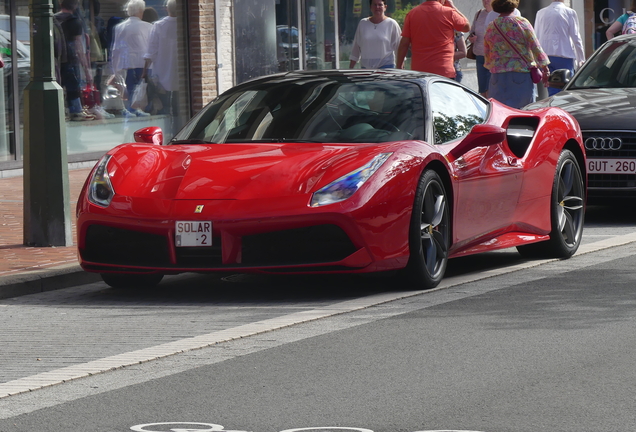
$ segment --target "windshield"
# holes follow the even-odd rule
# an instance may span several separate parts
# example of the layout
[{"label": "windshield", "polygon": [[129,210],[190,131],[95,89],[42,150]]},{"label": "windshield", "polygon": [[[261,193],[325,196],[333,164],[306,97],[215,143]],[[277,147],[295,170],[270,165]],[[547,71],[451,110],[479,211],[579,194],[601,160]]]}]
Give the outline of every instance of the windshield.
[{"label": "windshield", "polygon": [[423,103],[421,89],[414,83],[386,80],[353,82],[320,77],[313,77],[304,79],[282,79],[237,88],[226,93],[195,116],[173,141],[191,141],[217,143],[248,142],[281,142],[285,141],[333,143],[370,142],[384,142],[408,139],[423,139]]},{"label": "windshield", "polygon": [[567,90],[587,88],[619,88],[636,87],[636,39],[629,40],[621,40],[614,42],[608,44],[599,51],[581,70],[574,81],[568,86]]}]

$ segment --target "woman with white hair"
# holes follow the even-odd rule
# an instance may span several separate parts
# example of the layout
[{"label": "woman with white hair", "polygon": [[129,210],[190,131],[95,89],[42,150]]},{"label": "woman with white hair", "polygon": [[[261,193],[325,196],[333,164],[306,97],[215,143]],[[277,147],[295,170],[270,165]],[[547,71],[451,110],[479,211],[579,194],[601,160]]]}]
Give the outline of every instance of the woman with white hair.
[{"label": "woman with white hair", "polygon": [[129,0],[124,6],[129,18],[114,27],[112,47],[112,65],[114,73],[124,76],[128,95],[128,99],[125,103],[125,108],[121,114],[126,117],[139,116],[148,116],[149,114],[139,109],[131,109],[130,102],[137,86],[141,80],[145,63],[144,56],[147,50],[149,37],[153,25],[142,20],[145,7],[145,0]]}]

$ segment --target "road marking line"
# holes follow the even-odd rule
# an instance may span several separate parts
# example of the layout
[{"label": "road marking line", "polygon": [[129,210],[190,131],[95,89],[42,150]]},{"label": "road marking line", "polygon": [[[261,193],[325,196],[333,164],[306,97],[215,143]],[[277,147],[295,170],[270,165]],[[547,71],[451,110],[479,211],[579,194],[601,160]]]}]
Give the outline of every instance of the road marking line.
[{"label": "road marking line", "polygon": [[[345,301],[312,310],[302,311],[211,333],[183,339],[71,366],[26,377],[0,384],[0,399],[6,397],[28,392],[73,380],[158,359],[185,352],[204,348],[221,343],[252,336],[299,324],[360,310],[388,302],[442,290],[468,283],[542,265],[559,259],[549,259],[545,260],[535,260],[511,266],[485,271],[479,273],[450,277],[443,280],[437,288],[426,290],[382,293]],[[636,232],[580,246],[577,255],[590,253],[613,247],[622,246],[636,241]]]}]

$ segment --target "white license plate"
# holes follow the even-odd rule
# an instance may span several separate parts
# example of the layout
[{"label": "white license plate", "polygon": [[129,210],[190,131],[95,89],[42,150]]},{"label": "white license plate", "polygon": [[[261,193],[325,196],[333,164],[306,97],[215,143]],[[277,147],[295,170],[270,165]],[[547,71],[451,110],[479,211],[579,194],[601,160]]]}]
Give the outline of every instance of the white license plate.
[{"label": "white license plate", "polygon": [[178,247],[191,247],[212,246],[212,221],[175,221],[175,245]]},{"label": "white license plate", "polygon": [[587,165],[588,163],[588,174],[632,174],[636,173],[636,159],[632,159],[624,158],[626,159],[614,158],[588,158]]}]

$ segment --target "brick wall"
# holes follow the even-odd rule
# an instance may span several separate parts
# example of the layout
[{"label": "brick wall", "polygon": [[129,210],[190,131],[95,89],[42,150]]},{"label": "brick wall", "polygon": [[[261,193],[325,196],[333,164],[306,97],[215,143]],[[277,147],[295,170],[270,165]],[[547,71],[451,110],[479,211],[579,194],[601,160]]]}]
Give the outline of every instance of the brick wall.
[{"label": "brick wall", "polygon": [[196,0],[187,2],[188,14],[188,24],[190,79],[191,108],[193,114],[200,110],[206,104],[216,97],[217,93],[217,62],[215,32],[215,0]]},{"label": "brick wall", "polygon": [[219,92],[223,92],[234,85],[234,61],[233,48],[234,44],[233,25],[232,13],[233,9],[233,0],[218,0],[218,16],[216,20],[218,26],[218,36],[217,45],[218,53],[217,57],[219,62],[222,66],[218,71],[218,84]]}]

